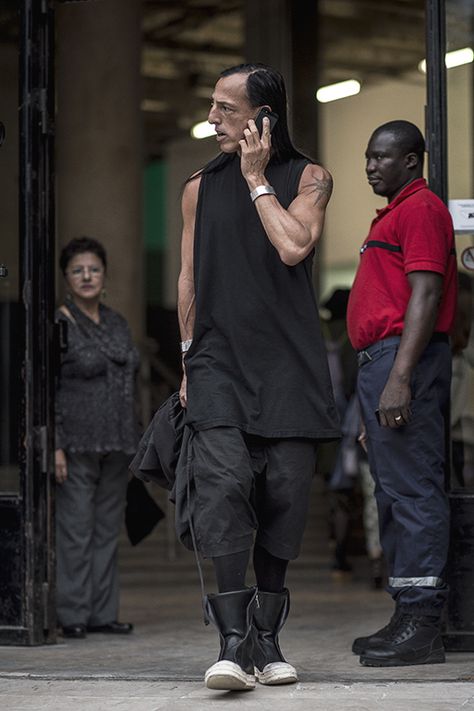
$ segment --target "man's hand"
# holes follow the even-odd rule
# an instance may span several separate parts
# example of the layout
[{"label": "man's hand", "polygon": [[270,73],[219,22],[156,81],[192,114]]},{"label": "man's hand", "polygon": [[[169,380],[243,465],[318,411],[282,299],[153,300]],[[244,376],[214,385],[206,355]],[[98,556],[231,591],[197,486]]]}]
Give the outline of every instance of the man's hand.
[{"label": "man's hand", "polygon": [[66,456],[64,450],[60,449],[55,449],[55,478],[57,483],[61,484],[65,482],[67,478],[67,463]]},{"label": "man's hand", "polygon": [[397,428],[408,423],[411,417],[411,411],[410,407],[411,401],[411,390],[410,385],[407,379],[398,377],[392,372],[381,395],[379,403],[379,411],[380,425],[392,428]]},{"label": "man's hand", "polygon": [[379,400],[379,409],[380,425],[392,428],[398,428],[408,423],[411,417],[411,412],[410,408],[412,396],[410,384],[412,374],[434,331],[443,284],[443,279],[441,275],[433,272],[424,271],[408,273],[408,278],[412,291],[405,315],[403,334],[395,358],[390,375]]},{"label": "man's hand", "polygon": [[269,120],[266,116],[263,121],[262,137],[259,132],[254,120],[249,120],[248,127],[244,131],[244,138],[239,141],[241,152],[241,170],[244,177],[248,183],[250,190],[267,182],[264,173],[269,161],[271,152],[271,141],[270,124]]}]

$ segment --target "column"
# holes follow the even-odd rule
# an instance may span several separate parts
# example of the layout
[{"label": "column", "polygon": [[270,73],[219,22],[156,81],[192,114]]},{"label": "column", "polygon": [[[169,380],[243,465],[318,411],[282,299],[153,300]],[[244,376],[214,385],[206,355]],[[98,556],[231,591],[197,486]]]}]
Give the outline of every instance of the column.
[{"label": "column", "polygon": [[106,303],[124,314],[137,340],[143,335],[142,223],[142,163],[140,53],[141,45],[140,26],[141,4],[135,0],[99,0],[94,2],[57,5],[57,141],[56,146],[57,186],[57,217],[59,248],[74,237],[84,235],[96,238],[103,243],[107,251],[109,264]]}]

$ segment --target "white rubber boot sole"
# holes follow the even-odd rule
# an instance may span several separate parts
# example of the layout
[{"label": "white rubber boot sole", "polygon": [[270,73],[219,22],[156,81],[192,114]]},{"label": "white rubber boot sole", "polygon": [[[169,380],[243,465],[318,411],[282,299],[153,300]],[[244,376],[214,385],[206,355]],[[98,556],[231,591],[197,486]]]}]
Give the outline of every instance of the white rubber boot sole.
[{"label": "white rubber boot sole", "polygon": [[251,690],[255,688],[256,684],[256,680],[254,675],[247,674],[239,665],[230,661],[223,660],[215,663],[206,671],[204,680],[206,688],[217,690]]},{"label": "white rubber boot sole", "polygon": [[255,667],[255,674],[258,682],[264,685],[280,685],[294,683],[298,681],[298,678],[296,670],[293,666],[285,662],[268,663],[261,672]]}]

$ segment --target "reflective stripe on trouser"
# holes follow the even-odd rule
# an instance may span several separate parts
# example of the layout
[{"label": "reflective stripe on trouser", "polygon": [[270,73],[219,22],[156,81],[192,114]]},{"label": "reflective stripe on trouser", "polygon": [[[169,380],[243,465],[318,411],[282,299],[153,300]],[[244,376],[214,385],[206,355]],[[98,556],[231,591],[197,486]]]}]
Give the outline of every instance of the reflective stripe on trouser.
[{"label": "reflective stripe on trouser", "polygon": [[428,344],[412,377],[412,419],[408,424],[397,429],[379,426],[374,414],[394,361],[398,344],[393,342],[386,346],[382,342],[370,349],[372,359],[359,369],[358,390],[363,418],[367,429],[369,463],[374,479],[382,547],[388,564],[389,576],[388,592],[400,603],[439,609],[447,598],[447,587],[443,581],[449,544],[449,510],[444,481],[445,432],[444,411],[449,398],[451,359],[449,345],[444,343]]},{"label": "reflective stripe on trouser", "polygon": [[398,588],[412,586],[424,587],[428,587],[435,588],[444,586],[444,581],[440,578],[429,576],[428,577],[410,578],[402,578],[390,577],[388,582],[391,587]]}]

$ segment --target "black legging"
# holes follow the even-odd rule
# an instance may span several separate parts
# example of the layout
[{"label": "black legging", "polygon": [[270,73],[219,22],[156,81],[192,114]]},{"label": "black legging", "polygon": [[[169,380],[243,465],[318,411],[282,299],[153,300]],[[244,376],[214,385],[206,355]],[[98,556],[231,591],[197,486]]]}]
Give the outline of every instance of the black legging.
[{"label": "black legging", "polygon": [[[288,560],[275,557],[262,547],[257,545],[254,547],[253,560],[257,586],[261,590],[267,592],[281,592],[284,587]],[[245,581],[250,552],[249,550],[236,553],[212,558],[213,561],[219,593],[241,590],[245,587]]]}]

